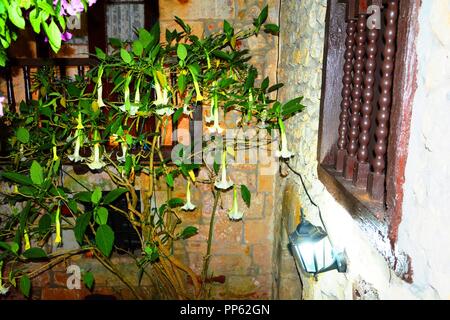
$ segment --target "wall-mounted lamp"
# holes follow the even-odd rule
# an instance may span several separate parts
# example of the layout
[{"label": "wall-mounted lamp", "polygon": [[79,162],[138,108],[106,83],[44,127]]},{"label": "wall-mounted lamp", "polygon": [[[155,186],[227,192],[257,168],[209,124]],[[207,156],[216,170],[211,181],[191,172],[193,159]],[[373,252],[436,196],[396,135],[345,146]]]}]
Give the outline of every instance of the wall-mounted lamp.
[{"label": "wall-mounted lamp", "polygon": [[344,253],[336,253],[326,232],[320,227],[313,225],[302,217],[301,222],[297,227],[295,231],[289,235],[289,244],[295,260],[301,266],[305,272],[316,275],[328,271],[336,269],[338,272],[345,273],[347,269],[347,263]]}]

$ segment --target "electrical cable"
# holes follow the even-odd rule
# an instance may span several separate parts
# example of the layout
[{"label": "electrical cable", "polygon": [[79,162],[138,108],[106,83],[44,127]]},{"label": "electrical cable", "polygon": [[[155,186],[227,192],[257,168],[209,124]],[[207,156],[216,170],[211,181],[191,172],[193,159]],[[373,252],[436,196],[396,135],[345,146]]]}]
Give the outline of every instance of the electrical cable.
[{"label": "electrical cable", "polygon": [[323,220],[322,213],[320,207],[312,198],[308,190],[304,181],[303,175],[299,172],[292,168],[292,167],[287,160],[285,163],[290,170],[296,175],[299,177],[303,188],[311,204],[317,208],[319,215],[319,217],[326,233],[328,234],[328,232],[325,224]]}]

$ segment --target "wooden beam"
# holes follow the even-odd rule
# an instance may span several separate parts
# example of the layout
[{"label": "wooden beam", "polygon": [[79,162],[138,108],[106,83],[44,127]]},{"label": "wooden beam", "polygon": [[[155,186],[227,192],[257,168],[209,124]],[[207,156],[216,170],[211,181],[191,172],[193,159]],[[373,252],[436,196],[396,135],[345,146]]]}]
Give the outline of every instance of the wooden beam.
[{"label": "wooden beam", "polygon": [[89,53],[95,53],[96,46],[106,52],[107,46],[107,42],[106,9],[106,4],[107,0],[99,0],[87,11],[88,17],[88,31]]}]

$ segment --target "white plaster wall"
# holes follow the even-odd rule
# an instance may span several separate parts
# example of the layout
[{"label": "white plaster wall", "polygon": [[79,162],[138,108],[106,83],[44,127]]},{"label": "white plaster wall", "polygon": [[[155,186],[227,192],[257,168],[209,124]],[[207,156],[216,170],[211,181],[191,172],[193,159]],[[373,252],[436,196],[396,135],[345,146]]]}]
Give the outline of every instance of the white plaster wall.
[{"label": "white plaster wall", "polygon": [[419,65],[418,76],[418,89],[414,100],[408,160],[406,170],[406,176],[403,220],[399,229],[398,247],[411,256],[415,282],[412,288],[417,294],[435,298],[450,299],[450,210],[450,63],[450,0],[434,0],[432,1],[423,1],[419,17],[420,31],[417,41],[417,48]]},{"label": "white plaster wall", "polygon": [[[302,273],[303,299],[352,299],[353,286],[363,286],[374,291],[363,298],[396,299],[419,299],[450,298],[450,235],[448,227],[450,223],[450,214],[447,208],[450,204],[449,168],[450,154],[450,128],[449,25],[449,0],[424,1],[420,14],[420,32],[418,40],[419,56],[419,86],[414,104],[410,150],[406,176],[404,207],[404,218],[399,231],[399,248],[411,256],[415,282],[411,285],[396,277],[384,259],[370,243],[348,212],[336,202],[317,178],[317,146],[326,4],[327,0],[283,0],[281,10],[281,45],[279,81],[286,84],[281,96],[285,100],[301,95],[305,97],[306,110],[288,122],[287,129],[291,149],[297,153],[290,162],[304,177],[311,196],[320,205],[326,226],[336,247],[345,250],[348,256],[348,271],[345,275],[333,271],[320,275],[317,282]],[[295,175],[291,174],[286,178],[280,180],[280,190],[289,181],[298,185],[298,193],[308,219],[319,225],[317,210],[310,204]]]}]

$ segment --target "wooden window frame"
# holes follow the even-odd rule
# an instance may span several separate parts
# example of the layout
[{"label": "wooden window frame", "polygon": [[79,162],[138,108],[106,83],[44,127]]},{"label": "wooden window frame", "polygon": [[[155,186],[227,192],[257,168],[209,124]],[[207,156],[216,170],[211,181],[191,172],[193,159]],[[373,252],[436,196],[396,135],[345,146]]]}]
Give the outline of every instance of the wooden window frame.
[{"label": "wooden window frame", "polygon": [[[88,17],[89,50],[90,53],[95,53],[96,46],[106,52],[108,43],[107,34],[106,15],[106,11],[109,0],[99,0],[87,11]],[[145,15],[144,28],[149,29],[159,21],[159,0],[143,0],[144,8],[144,17]]]},{"label": "wooden window frame", "polygon": [[338,0],[328,0],[326,24],[321,103],[320,110],[318,154],[318,177],[338,202],[346,208],[377,249],[385,257],[392,269],[408,281],[411,271],[409,266],[399,266],[400,255],[395,250],[398,234],[398,227],[402,218],[403,188],[410,133],[410,126],[413,100],[416,89],[417,59],[415,44],[415,39],[418,33],[418,12],[421,4],[421,0],[399,1],[399,10],[397,40],[397,47],[393,85],[392,107],[390,115],[386,175],[386,198],[384,203],[371,201],[366,193],[354,187],[351,181],[346,181],[334,172],[332,166],[336,160],[336,155],[341,99],[346,31],[346,5]]}]

